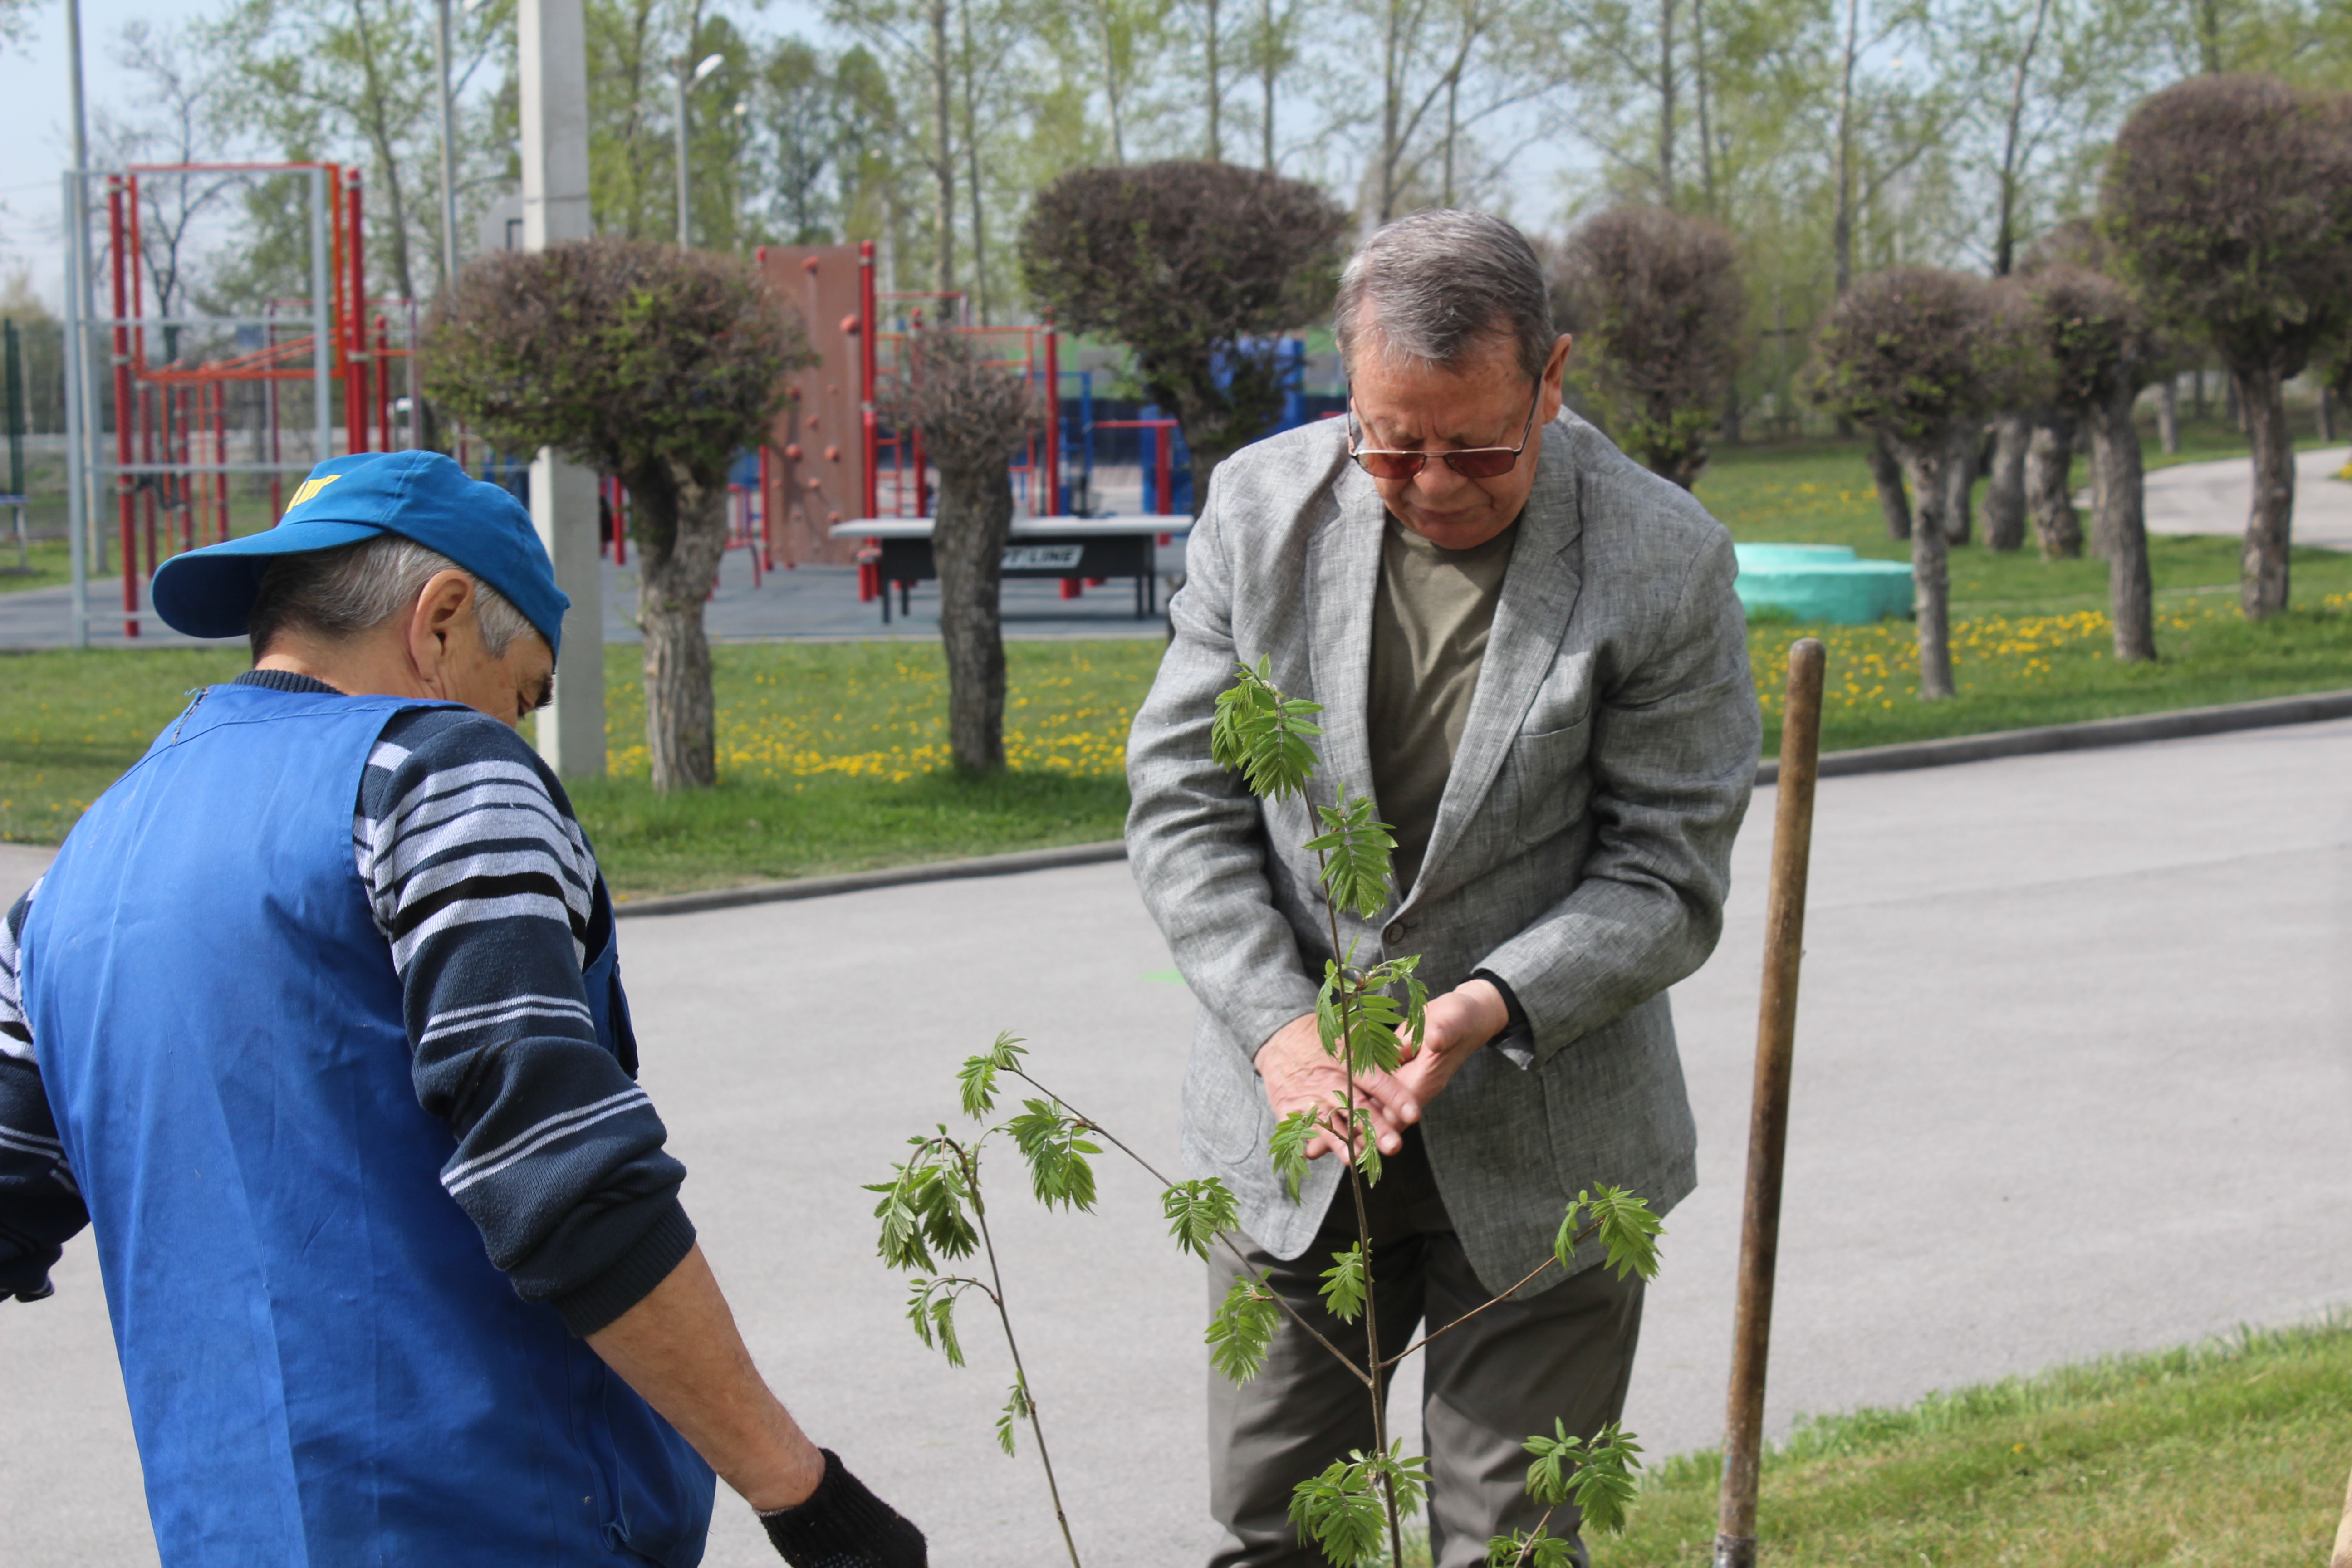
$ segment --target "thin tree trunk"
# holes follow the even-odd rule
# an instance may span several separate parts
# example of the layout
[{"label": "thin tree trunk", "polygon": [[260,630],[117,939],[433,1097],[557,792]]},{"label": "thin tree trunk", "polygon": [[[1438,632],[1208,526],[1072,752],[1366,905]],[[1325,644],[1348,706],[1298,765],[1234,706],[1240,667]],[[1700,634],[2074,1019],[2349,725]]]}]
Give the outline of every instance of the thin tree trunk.
[{"label": "thin tree trunk", "polygon": [[2317,437],[2322,444],[2332,444],[2334,440],[2332,390],[2324,385],[2319,388],[2315,406],[2315,424]]},{"label": "thin tree trunk", "polygon": [[1271,174],[1278,172],[1276,147],[1276,109],[1278,43],[1272,0],[1261,0],[1262,57],[1260,64],[1262,97],[1262,160],[1265,172]]},{"label": "thin tree trunk", "polygon": [[938,216],[936,290],[942,295],[954,293],[955,175],[952,129],[952,76],[949,30],[949,0],[931,0],[929,20],[932,43],[934,142],[931,163],[938,187]]},{"label": "thin tree trunk", "polygon": [[[1717,183],[1712,136],[1704,0],[1693,0],[1692,32],[1694,91],[1700,151],[1703,196],[1709,217],[1721,217]],[[1735,427],[1727,434],[1735,444],[1738,438]],[[1730,416],[1736,424],[1736,401],[1727,405],[1735,412]]]},{"label": "thin tree trunk", "polygon": [[933,552],[940,587],[940,627],[949,676],[950,746],[954,767],[966,774],[992,774],[1005,766],[1003,731],[1006,680],[1000,605],[1002,563],[1014,507],[1009,474],[1000,462],[976,474],[943,468],[933,534]]},{"label": "thin tree trunk", "polygon": [[1949,584],[1947,534],[1943,511],[1948,502],[1948,479],[1946,472],[1953,445],[1947,439],[1898,447],[1898,457],[1918,502],[1911,533],[1916,639],[1921,699],[1931,702],[1954,697],[1949,644]]},{"label": "thin tree trunk", "polygon": [[2076,425],[2071,415],[2053,410],[2036,424],[2028,447],[2025,475],[2029,511],[2042,560],[2080,558],[2083,543],[2079,520],[2072,499],[2071,467]]},{"label": "thin tree trunk", "polygon": [[1660,0],[1660,24],[1658,167],[1660,184],[1659,205],[1670,212],[1676,209],[1674,164],[1675,89],[1674,67],[1674,16],[1675,0]]},{"label": "thin tree trunk", "polygon": [[710,654],[704,626],[704,608],[725,548],[727,489],[723,471],[704,482],[675,465],[664,464],[627,477],[635,508],[646,733],[653,786],[658,791],[710,786],[716,783],[714,705]]},{"label": "thin tree trunk", "polygon": [[2026,528],[2026,457],[2033,428],[2033,416],[2030,411],[2012,410],[2000,413],[1995,419],[1995,447],[1983,506],[1983,542],[1988,550],[1998,552],[2014,552],[2021,548]]},{"label": "thin tree trunk", "polygon": [[2158,403],[2158,420],[2161,450],[2168,455],[2177,454],[2179,450],[2177,377],[2167,375],[2159,385]]},{"label": "thin tree trunk", "polygon": [[2132,412],[2137,389],[2128,386],[2085,410],[2084,420],[2090,439],[2095,510],[2095,534],[2105,542],[2104,554],[2108,562],[2115,656],[2120,662],[2146,662],[2156,658],[2152,625],[2152,593],[2145,525],[2143,471],[2139,437]]},{"label": "thin tree trunk", "polygon": [[2283,397],[2283,378],[2273,367],[2233,374],[2238,404],[2246,420],[2252,452],[2253,492],[2242,564],[2241,603],[2242,615],[2249,620],[2261,620],[2285,609],[2289,604],[2291,531],[2295,477],[2294,448]]},{"label": "thin tree trunk", "polygon": [[1971,542],[1973,516],[1972,495],[1982,435],[1975,420],[1969,420],[1953,429],[1948,439],[1949,448],[1944,473],[1947,489],[1944,513],[1947,540],[1952,545],[1965,545]]},{"label": "thin tree trunk", "polygon": [[1874,434],[1869,449],[1869,462],[1889,538],[1902,540],[1910,538],[1913,531],[1912,508],[1906,489],[1904,469],[1890,441],[1882,434]]},{"label": "thin tree trunk", "polygon": [[1222,102],[1219,50],[1219,0],[1204,0],[1207,111],[1207,160],[1212,163],[1223,163],[1221,116]]},{"label": "thin tree trunk", "polygon": [[985,221],[981,181],[976,118],[976,65],[971,28],[971,0],[960,0],[959,13],[963,47],[961,69],[968,193],[975,252],[973,325],[986,325],[990,315],[990,306]]},{"label": "thin tree trunk", "polygon": [[2192,373],[2192,413],[2196,420],[2201,423],[2207,418],[2209,411],[2209,398],[2204,367],[2200,366]]}]

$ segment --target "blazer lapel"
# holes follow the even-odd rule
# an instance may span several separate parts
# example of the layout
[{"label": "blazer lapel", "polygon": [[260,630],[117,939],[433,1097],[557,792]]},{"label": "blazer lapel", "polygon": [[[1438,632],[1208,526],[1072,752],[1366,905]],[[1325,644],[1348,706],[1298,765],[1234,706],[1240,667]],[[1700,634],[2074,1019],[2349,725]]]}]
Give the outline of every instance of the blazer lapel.
[{"label": "blazer lapel", "polygon": [[1337,513],[1310,544],[1310,659],[1315,698],[1325,709],[1317,718],[1324,732],[1318,749],[1324,776],[1314,804],[1328,805],[1343,783],[1352,796],[1372,792],[1368,731],[1370,664],[1385,510],[1372,483],[1349,465],[1336,484]]},{"label": "blazer lapel", "polygon": [[1404,902],[1418,902],[1488,793],[1535,694],[1550,670],[1580,590],[1580,500],[1569,432],[1557,423],[1546,426],[1538,470],[1518,525],[1519,532],[1501,591],[1461,742],[1452,766],[1418,878]]}]

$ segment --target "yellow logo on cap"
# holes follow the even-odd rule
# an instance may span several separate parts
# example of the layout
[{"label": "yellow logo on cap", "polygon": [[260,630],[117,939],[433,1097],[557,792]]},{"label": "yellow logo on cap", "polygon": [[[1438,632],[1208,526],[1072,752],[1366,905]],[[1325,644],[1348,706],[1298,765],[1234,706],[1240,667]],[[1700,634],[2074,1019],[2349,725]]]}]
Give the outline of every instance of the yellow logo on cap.
[{"label": "yellow logo on cap", "polygon": [[295,492],[287,508],[289,513],[314,498],[342,476],[338,473],[307,479]]}]

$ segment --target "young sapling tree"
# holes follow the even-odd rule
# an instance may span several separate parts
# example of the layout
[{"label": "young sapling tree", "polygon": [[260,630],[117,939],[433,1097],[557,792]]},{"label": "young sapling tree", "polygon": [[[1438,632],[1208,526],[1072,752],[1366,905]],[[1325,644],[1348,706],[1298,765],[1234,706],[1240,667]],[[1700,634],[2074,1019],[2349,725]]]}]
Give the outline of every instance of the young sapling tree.
[{"label": "young sapling tree", "polygon": [[[1017,1424],[1030,1424],[1074,1568],[1079,1562],[1007,1309],[982,1194],[982,1150],[991,1138],[1008,1136],[1028,1167],[1033,1195],[1045,1205],[1091,1211],[1097,1194],[1088,1157],[1103,1152],[1097,1136],[1133,1161],[1162,1187],[1162,1213],[1179,1247],[1205,1261],[1220,1246],[1246,1266],[1215,1310],[1204,1336],[1215,1371],[1237,1384],[1255,1376],[1285,1318],[1339,1361],[1364,1388],[1375,1443],[1335,1461],[1295,1488],[1290,1518],[1335,1565],[1403,1561],[1402,1521],[1417,1510],[1429,1487],[1427,1461],[1388,1436],[1383,1397],[1389,1371],[1454,1325],[1439,1325],[1400,1351],[1385,1349],[1374,1304],[1374,1266],[1366,1195],[1381,1178],[1381,1158],[1357,1079],[1408,1060],[1421,1030],[1426,995],[1412,955],[1359,970],[1338,941],[1341,909],[1368,917],[1387,902],[1393,841],[1369,797],[1349,797],[1343,786],[1331,805],[1313,807],[1323,830],[1304,847],[1314,851],[1336,957],[1328,961],[1316,1010],[1323,1049],[1348,1066],[1348,1084],[1323,1110],[1286,1115],[1269,1139],[1269,1155],[1295,1197],[1307,1173],[1307,1147],[1320,1131],[1344,1154],[1357,1240],[1332,1258],[1318,1293],[1335,1319],[1364,1328],[1360,1358],[1334,1343],[1246,1263],[1234,1237],[1239,1205],[1216,1178],[1170,1181],[1128,1145],[1043,1086],[1025,1070],[1024,1043],[1006,1034],[960,1072],[961,1110],[973,1121],[993,1115],[1000,1079],[1013,1077],[1039,1090],[1018,1113],[969,1139],[939,1129],[909,1141],[914,1152],[879,1184],[880,1254],[892,1268],[913,1271],[907,1315],[920,1338],[963,1365],[952,1312],[961,1297],[977,1290],[995,1308],[1013,1360],[1014,1383],[998,1422],[999,1443],[1011,1454]],[[1556,1421],[1554,1433],[1528,1438],[1529,1496],[1547,1510],[1534,1528],[1491,1540],[1488,1560],[1498,1568],[1568,1568],[1577,1537],[1551,1533],[1551,1519],[1567,1508],[1597,1531],[1620,1531],[1634,1491],[1639,1447],[1612,1423],[1581,1438]],[[1318,704],[1282,694],[1263,661],[1218,697],[1211,753],[1264,799],[1309,798]],[[1617,1275],[1655,1276],[1660,1223],[1639,1195],[1598,1184],[1568,1204],[1551,1251],[1517,1281],[1458,1323],[1557,1268],[1567,1271],[1579,1247],[1597,1236]],[[987,1277],[943,1272],[938,1260],[967,1258],[984,1254]]]}]

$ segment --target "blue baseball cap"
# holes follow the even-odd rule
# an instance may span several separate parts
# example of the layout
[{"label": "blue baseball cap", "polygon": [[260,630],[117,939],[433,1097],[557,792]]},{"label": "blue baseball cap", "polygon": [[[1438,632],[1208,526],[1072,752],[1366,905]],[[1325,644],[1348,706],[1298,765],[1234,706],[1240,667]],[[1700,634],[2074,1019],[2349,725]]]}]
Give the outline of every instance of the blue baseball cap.
[{"label": "blue baseball cap", "polygon": [[191,637],[225,637],[246,634],[264,572],[273,557],[329,550],[394,532],[446,557],[507,598],[557,652],[568,598],[556,585],[551,563],[526,509],[505,489],[469,478],[451,458],[429,450],[354,454],[318,464],[297,490],[279,522],[268,531],[173,556],[156,568],[151,583],[152,605],[166,624]]}]

